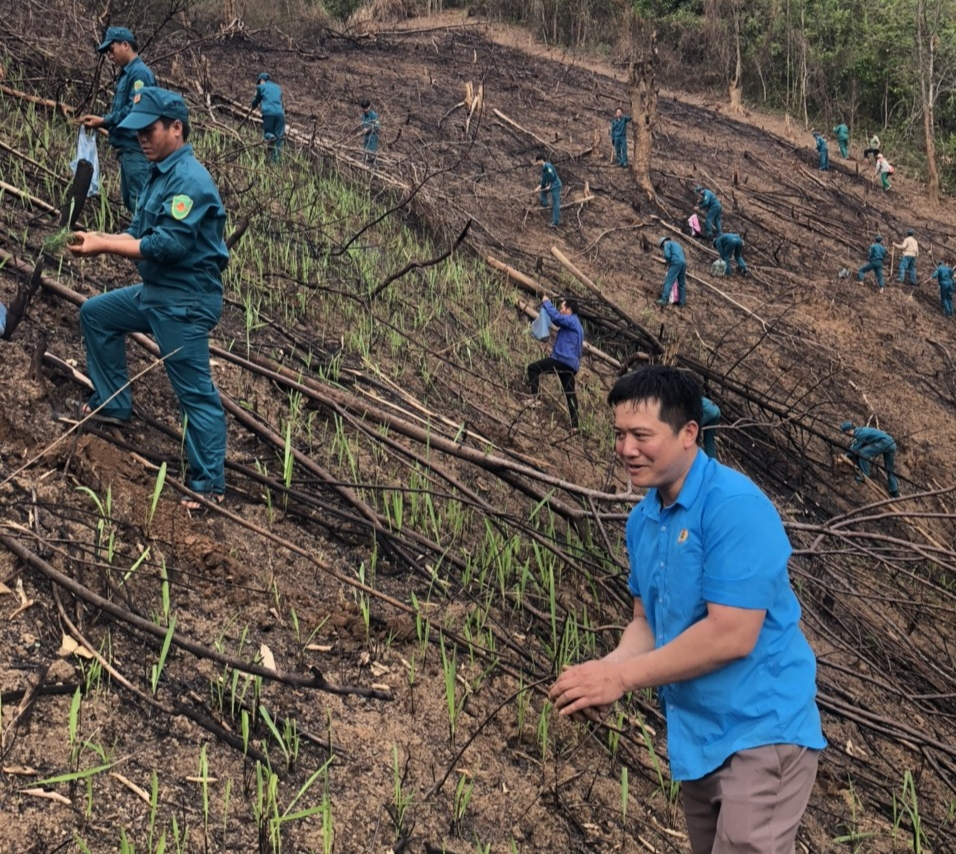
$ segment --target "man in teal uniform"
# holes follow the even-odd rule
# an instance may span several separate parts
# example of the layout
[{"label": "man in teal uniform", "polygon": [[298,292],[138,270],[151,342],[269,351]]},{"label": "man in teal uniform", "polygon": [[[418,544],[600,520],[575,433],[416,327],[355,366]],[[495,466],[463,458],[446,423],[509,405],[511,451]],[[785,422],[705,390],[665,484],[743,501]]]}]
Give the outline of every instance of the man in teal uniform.
[{"label": "man in teal uniform", "polygon": [[861,267],[857,272],[858,281],[862,283],[867,272],[873,271],[881,294],[885,285],[883,270],[883,264],[886,253],[886,248],[882,245],[882,236],[878,235],[874,238],[874,242],[870,247],[868,253],[868,263]]},{"label": "man in teal uniform", "polygon": [[841,155],[844,159],[848,158],[849,129],[845,123],[842,122],[832,129],[837,141]]},{"label": "man in teal uniform", "polygon": [[660,298],[658,304],[666,307],[669,303],[671,290],[676,281],[678,289],[678,306],[683,307],[686,303],[686,258],[682,248],[679,244],[667,236],[659,238],[658,245],[662,250],[664,259],[667,264],[667,268]]},{"label": "man in teal uniform", "polygon": [[829,167],[828,146],[826,141],[822,134],[817,131],[813,131],[816,147],[818,154],[818,166],[821,171],[828,171]]},{"label": "man in teal uniform", "polygon": [[543,153],[538,153],[533,162],[541,168],[540,182],[538,187],[539,195],[539,200],[541,207],[547,207],[549,196],[552,213],[552,221],[549,227],[556,228],[560,225],[560,202],[562,183],[554,166],[548,161]]},{"label": "man in teal uniform", "polygon": [[[102,416],[126,422],[132,415],[132,397],[126,360],[125,335],[133,332],[152,333],[158,345],[168,377],[179,400],[185,423],[185,442],[189,466],[187,485],[194,491],[221,501],[225,488],[226,424],[222,405],[210,372],[208,335],[220,319],[223,296],[221,275],[229,259],[223,236],[226,214],[216,187],[207,170],[196,160],[188,140],[190,130],[186,105],[179,94],[149,86],[141,90],[122,127],[136,132],[144,153],[150,162],[150,177],[130,227],[122,234],[78,233],[69,251],[78,256],[117,255],[136,260],[143,282],[90,298],[79,310],[86,345],[87,365],[94,389],[84,414],[103,406]],[[191,510],[199,505],[186,499],[183,504]]]},{"label": "man in teal uniform", "polygon": [[844,421],[840,426],[840,430],[851,435],[853,439],[847,459],[856,461],[860,473],[855,478],[859,482],[870,476],[872,460],[882,454],[888,483],[888,492],[891,497],[899,497],[899,486],[895,471],[895,456],[897,448],[895,440],[887,433],[876,428],[864,427],[855,427],[851,421]]},{"label": "man in teal uniform", "polygon": [[721,412],[718,406],[705,395],[702,399],[702,418],[700,425],[704,453],[711,459],[717,459],[716,428],[720,421]]},{"label": "man in teal uniform", "polygon": [[627,144],[627,126],[632,120],[631,116],[624,115],[621,108],[617,108],[613,119],[610,126],[610,135],[618,166],[623,167],[628,167]]},{"label": "man in teal uniform", "polygon": [[741,275],[747,275],[747,267],[742,252],[744,242],[740,235],[733,233],[725,233],[714,240],[713,244],[726,266],[726,270],[729,275],[731,264],[731,257],[736,262],[737,270]]},{"label": "man in teal uniform", "polygon": [[699,198],[698,207],[706,216],[704,227],[704,236],[710,238],[715,236],[719,237],[722,233],[722,206],[716,195],[712,191],[701,186],[696,186],[695,191]]},{"label": "man in teal uniform", "polygon": [[548,694],[562,716],[593,708],[602,712],[626,694],[655,687],[666,724],[671,778],[679,781],[692,854],[789,854],[814,784],[820,750],[826,746],[816,699],[816,658],[799,625],[801,610],[787,573],[791,549],[777,509],[750,479],[703,454],[697,446],[701,412],[701,388],[690,374],[668,366],[648,366],[618,379],[607,398],[613,410],[615,449],[635,488],[648,492],[629,515],[626,532],[632,612],[616,648],[601,658],[564,668]]},{"label": "man in teal uniform", "polygon": [[941,261],[931,277],[937,279],[940,289],[940,297],[942,309],[945,316],[953,316],[953,268],[944,260]]},{"label": "man in teal uniform", "polygon": [[100,54],[108,53],[111,60],[120,70],[115,89],[111,112],[104,116],[85,115],[80,118],[80,123],[90,128],[105,128],[109,134],[109,142],[120,162],[120,174],[121,192],[124,204],[130,213],[135,213],[138,199],[149,176],[149,163],[140,148],[135,132],[120,125],[133,107],[134,97],[145,87],[156,86],[155,76],[137,54],[138,44],[132,32],[125,27],[109,27],[106,32],[103,41],[97,49]]},{"label": "man in teal uniform", "polygon": [[380,125],[379,116],[371,107],[370,99],[363,99],[360,103],[363,112],[362,117],[361,132],[363,136],[363,145],[366,163],[374,163],[376,159],[379,140]]},{"label": "man in teal uniform", "polygon": [[264,138],[269,144],[272,154],[272,162],[279,162],[285,133],[285,117],[281,89],[276,83],[272,81],[268,73],[263,72],[258,75],[256,94],[251,104],[251,109],[261,105]]}]

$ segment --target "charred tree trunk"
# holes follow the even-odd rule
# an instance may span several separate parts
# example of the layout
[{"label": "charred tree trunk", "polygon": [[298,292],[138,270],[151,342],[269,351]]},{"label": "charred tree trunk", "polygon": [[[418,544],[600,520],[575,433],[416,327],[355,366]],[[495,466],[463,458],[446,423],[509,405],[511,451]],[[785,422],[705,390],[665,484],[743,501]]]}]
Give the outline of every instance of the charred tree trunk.
[{"label": "charred tree trunk", "polygon": [[656,78],[657,48],[656,33],[652,33],[644,55],[641,59],[631,63],[629,69],[630,106],[635,137],[634,156],[631,166],[634,179],[649,201],[656,201],[656,194],[650,175],[653,141],[653,133],[656,122],[659,87]]},{"label": "charred tree trunk", "polygon": [[936,21],[931,21],[926,0],[919,0],[916,18],[916,42],[919,71],[920,98],[923,123],[924,142],[927,166],[927,196],[930,203],[935,205],[939,200],[939,177],[935,147],[935,104],[939,94],[939,83],[937,79],[936,54],[939,44],[939,38],[935,24],[938,20],[939,4],[935,4]]},{"label": "charred tree trunk", "polygon": [[[93,171],[91,162],[82,158],[78,163],[75,178],[68,191],[60,212],[60,229],[73,229],[83,209],[92,180]],[[45,260],[41,257],[36,264],[33,275],[26,283],[20,285],[9,307],[5,329],[0,337],[4,340],[11,340],[16,330],[23,319],[30,303],[40,287]]]},{"label": "charred tree trunk", "polygon": [[742,61],[740,27],[740,12],[738,7],[734,12],[735,60],[735,69],[733,77],[729,85],[729,99],[732,113],[743,113],[742,100]]}]

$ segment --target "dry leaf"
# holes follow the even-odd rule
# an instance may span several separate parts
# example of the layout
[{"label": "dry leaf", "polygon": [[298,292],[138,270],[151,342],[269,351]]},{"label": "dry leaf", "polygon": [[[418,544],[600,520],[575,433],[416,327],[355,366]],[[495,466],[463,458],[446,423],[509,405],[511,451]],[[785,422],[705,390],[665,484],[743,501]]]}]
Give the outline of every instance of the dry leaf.
[{"label": "dry leaf", "polygon": [[16,584],[16,593],[21,602],[21,606],[27,606],[27,597],[24,591],[22,578],[18,578]]},{"label": "dry leaf", "polygon": [[323,652],[323,653],[332,651],[333,647],[332,645],[320,644],[309,644],[306,646],[306,650],[319,652]]},{"label": "dry leaf", "polygon": [[34,776],[40,774],[37,770],[28,766],[6,766],[2,768],[3,773],[20,776]]},{"label": "dry leaf", "polygon": [[81,645],[78,641],[64,632],[63,636],[61,646],[57,653],[61,657],[67,657],[72,654],[88,659],[94,659],[93,654],[85,647]]},{"label": "dry leaf", "polygon": [[12,590],[4,583],[0,582],[0,595],[12,593]]},{"label": "dry leaf", "polygon": [[371,673],[375,678],[380,677],[390,673],[390,668],[378,662],[373,662],[370,667]]},{"label": "dry leaf", "polygon": [[371,688],[374,690],[384,692],[391,692],[391,686],[383,683],[372,683]]},{"label": "dry leaf", "polygon": [[273,671],[278,672],[273,654],[267,645],[263,643],[260,647],[260,655],[262,667]]},{"label": "dry leaf", "polygon": [[17,608],[10,614],[8,619],[12,620],[22,612],[29,608],[34,604],[34,600],[26,600]]},{"label": "dry leaf", "polygon": [[49,791],[42,789],[27,789],[22,790],[23,794],[46,799],[69,806],[71,806],[71,801],[57,792]]}]

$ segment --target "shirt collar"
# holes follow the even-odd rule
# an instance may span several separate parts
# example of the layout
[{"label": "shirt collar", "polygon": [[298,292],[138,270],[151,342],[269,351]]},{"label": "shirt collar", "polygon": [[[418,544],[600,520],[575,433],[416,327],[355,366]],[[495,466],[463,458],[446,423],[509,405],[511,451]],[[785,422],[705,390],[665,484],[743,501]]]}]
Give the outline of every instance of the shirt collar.
[{"label": "shirt collar", "polygon": [[188,154],[192,154],[192,144],[186,143],[163,160],[153,164],[153,168],[160,174],[168,173],[178,161]]},{"label": "shirt collar", "polygon": [[[695,457],[675,502],[666,509],[670,510],[678,506],[686,510],[695,502],[702,487],[704,476],[704,471],[710,459],[697,447]],[[663,510],[658,489],[653,487],[647,493],[640,506],[643,513],[650,518],[659,519]]]}]

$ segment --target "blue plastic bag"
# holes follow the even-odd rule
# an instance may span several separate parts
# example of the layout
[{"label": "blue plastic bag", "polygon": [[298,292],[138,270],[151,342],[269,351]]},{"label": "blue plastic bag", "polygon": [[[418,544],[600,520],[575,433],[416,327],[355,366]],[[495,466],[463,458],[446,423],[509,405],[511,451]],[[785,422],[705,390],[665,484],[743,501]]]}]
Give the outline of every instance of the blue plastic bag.
[{"label": "blue plastic bag", "polygon": [[74,177],[80,160],[86,160],[91,163],[93,174],[87,197],[89,198],[99,194],[99,169],[98,152],[96,142],[96,131],[80,127],[77,143],[76,154],[70,165]]},{"label": "blue plastic bag", "polygon": [[552,324],[550,317],[544,309],[541,309],[538,315],[531,325],[531,331],[534,338],[540,341],[547,341],[550,336],[550,332]]}]

